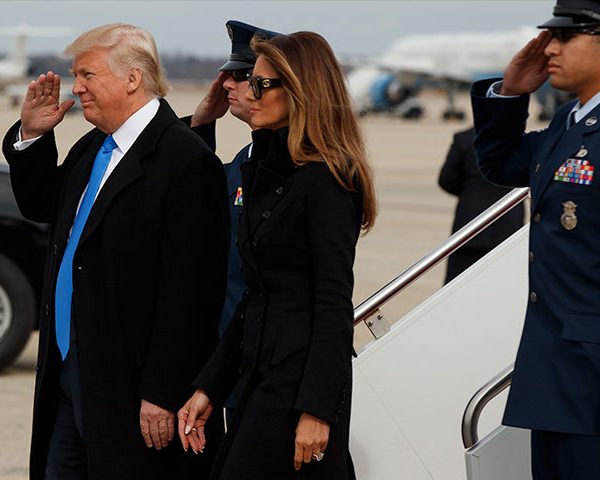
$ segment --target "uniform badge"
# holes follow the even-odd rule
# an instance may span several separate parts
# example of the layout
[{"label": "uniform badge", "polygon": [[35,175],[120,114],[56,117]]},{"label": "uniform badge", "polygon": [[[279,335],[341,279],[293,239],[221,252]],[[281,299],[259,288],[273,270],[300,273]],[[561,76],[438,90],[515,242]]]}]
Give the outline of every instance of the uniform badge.
[{"label": "uniform badge", "polygon": [[576,227],[578,220],[576,214],[576,210],[577,206],[574,202],[570,201],[565,202],[562,204],[564,211],[561,217],[561,225],[567,230],[572,230]]},{"label": "uniform badge", "polygon": [[[592,185],[594,174],[594,166],[590,164],[590,160],[584,160],[581,158],[569,158],[555,171],[554,178],[555,181],[585,185]],[[583,154],[588,152],[582,147],[577,155],[585,156]]]},{"label": "uniform badge", "polygon": [[241,186],[237,188],[236,196],[234,202],[234,206],[243,206],[243,191]]},{"label": "uniform badge", "polygon": [[597,119],[596,117],[591,117],[587,119],[585,123],[586,126],[592,126],[596,124],[598,120]]},{"label": "uniform badge", "polygon": [[588,153],[588,150],[583,146],[582,146],[576,155],[577,158],[581,158],[585,157]]}]

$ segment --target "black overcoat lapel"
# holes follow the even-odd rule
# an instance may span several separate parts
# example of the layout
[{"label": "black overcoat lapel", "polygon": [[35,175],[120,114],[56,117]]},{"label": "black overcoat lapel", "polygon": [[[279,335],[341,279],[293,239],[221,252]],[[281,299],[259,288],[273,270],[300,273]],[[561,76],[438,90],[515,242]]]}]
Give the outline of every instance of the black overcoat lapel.
[{"label": "black overcoat lapel", "polygon": [[121,160],[115,169],[108,178],[97,196],[81,236],[80,245],[91,235],[101,222],[113,199],[126,187],[144,174],[142,163],[144,158],[153,152],[164,130],[172,123],[179,120],[175,114],[165,101],[161,99],[161,104],[156,115],[142,132],[127,153]]},{"label": "black overcoat lapel", "polygon": [[78,162],[76,162],[66,181],[68,188],[63,188],[64,196],[62,203],[62,211],[57,215],[56,236],[57,239],[63,239],[65,244],[74,221],[75,215],[82,195],[88,183],[91,172],[96,155],[104,140],[105,136],[100,134],[93,138],[89,145],[81,155]]}]

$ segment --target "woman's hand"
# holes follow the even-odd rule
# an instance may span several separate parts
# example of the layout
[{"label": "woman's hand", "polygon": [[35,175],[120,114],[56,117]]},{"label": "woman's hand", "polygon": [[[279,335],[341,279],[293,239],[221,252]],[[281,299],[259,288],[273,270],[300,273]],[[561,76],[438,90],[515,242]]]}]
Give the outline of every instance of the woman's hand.
[{"label": "woman's hand", "polygon": [[330,427],[328,423],[307,413],[303,413],[300,418],[296,429],[294,467],[296,470],[300,470],[302,463],[309,463],[314,459],[321,459],[327,446],[329,435]]},{"label": "woman's hand", "polygon": [[204,431],[204,427],[213,409],[213,407],[207,395],[202,390],[198,389],[179,411],[177,415],[178,419],[178,432],[183,448],[187,452],[190,445],[194,453],[202,452],[206,444],[206,439]]}]

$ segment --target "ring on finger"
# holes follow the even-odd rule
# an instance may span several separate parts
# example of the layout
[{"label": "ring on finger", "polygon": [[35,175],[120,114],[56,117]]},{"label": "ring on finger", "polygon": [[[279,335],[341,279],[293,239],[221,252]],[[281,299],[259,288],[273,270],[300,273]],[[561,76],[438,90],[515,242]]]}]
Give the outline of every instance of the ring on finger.
[{"label": "ring on finger", "polygon": [[317,452],[319,453],[314,453],[312,454],[312,458],[318,462],[320,462],[324,457],[324,453],[322,452]]}]

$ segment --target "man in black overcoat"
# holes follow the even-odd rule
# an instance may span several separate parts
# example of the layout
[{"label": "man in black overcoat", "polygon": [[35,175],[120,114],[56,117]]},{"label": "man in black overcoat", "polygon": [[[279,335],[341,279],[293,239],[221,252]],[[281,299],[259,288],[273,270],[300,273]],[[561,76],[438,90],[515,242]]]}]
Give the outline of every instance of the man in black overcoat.
[{"label": "man in black overcoat", "polygon": [[[532,473],[535,480],[579,480],[600,478],[600,294],[600,233],[599,182],[596,167],[600,167],[600,0],[558,0],[553,18],[540,27],[546,29],[517,53],[505,71],[503,81],[481,81],[473,86],[472,97],[477,135],[475,145],[482,174],[495,183],[514,186],[530,186],[532,196],[529,263],[529,292],[526,318],[503,422],[508,425],[531,430]],[[578,100],[567,103],[557,111],[546,130],[525,133],[529,96],[549,78],[554,88],[575,93]]]},{"label": "man in black overcoat", "polygon": [[[96,127],[76,142],[60,166],[53,130],[74,102],[59,103],[60,78],[50,71],[29,85],[19,120],[6,134],[2,148],[11,168],[11,182],[20,209],[28,219],[50,223],[50,240],[41,313],[38,369],[36,378],[30,476],[32,480],[160,479],[203,478],[211,466],[213,452],[207,450],[204,456],[187,456],[173,439],[174,414],[191,394],[190,383],[216,344],[218,322],[224,298],[228,239],[228,211],[225,179],[221,163],[200,138],[182,124],[163,97],[167,89],[152,37],[144,29],[115,23],[87,31],[66,49],[73,58],[74,93],[79,95],[85,118]],[[223,433],[222,421],[217,417],[211,429],[215,450]]]},{"label": "man in black overcoat", "polygon": [[[512,189],[492,184],[485,180],[477,166],[473,144],[475,133],[473,127],[455,134],[444,164],[440,171],[438,182],[441,188],[447,192],[458,197],[452,229],[453,234],[476,217],[482,212],[506,195]],[[445,283],[449,282],[501,243],[516,231],[523,226],[524,218],[524,211],[523,206],[517,206],[500,218],[453,254],[448,259]]]}]

